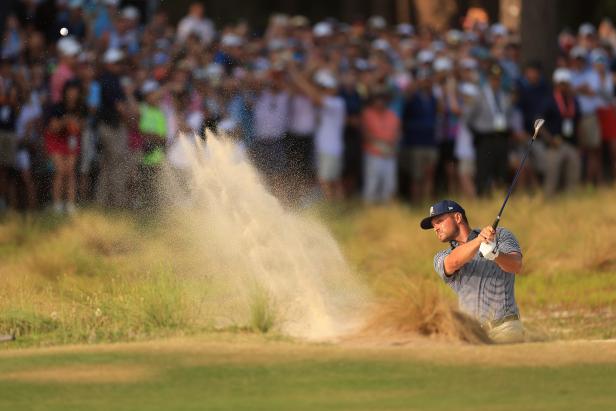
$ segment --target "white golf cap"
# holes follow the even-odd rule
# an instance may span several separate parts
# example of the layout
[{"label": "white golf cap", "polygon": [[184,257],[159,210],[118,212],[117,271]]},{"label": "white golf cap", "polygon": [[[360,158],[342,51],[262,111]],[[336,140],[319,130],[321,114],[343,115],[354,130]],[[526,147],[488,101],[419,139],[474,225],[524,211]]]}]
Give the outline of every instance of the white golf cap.
[{"label": "white golf cap", "polygon": [[217,128],[222,132],[229,132],[233,131],[238,128],[238,123],[235,119],[228,117],[227,118],[223,118],[218,124]]},{"label": "white golf cap", "polygon": [[417,55],[417,59],[420,64],[424,64],[431,63],[434,59],[434,53],[430,50],[426,49],[422,49]]},{"label": "white golf cap", "polygon": [[230,47],[238,47],[242,45],[243,41],[241,37],[235,34],[226,34],[222,37],[221,42],[222,47],[223,46]]},{"label": "white golf cap", "polygon": [[553,82],[556,83],[566,83],[570,84],[572,79],[572,74],[570,70],[565,68],[559,68],[554,71],[553,76]]},{"label": "white golf cap", "polygon": [[396,30],[397,34],[403,36],[410,36],[414,35],[415,31],[413,25],[412,25],[408,23],[401,23],[397,25]]},{"label": "white golf cap", "polygon": [[136,7],[132,6],[127,6],[122,9],[121,16],[126,19],[131,20],[138,20],[140,16],[140,12],[139,11]]},{"label": "white golf cap", "polygon": [[315,74],[313,79],[315,83],[324,88],[333,89],[337,88],[338,84],[336,77],[328,70],[324,69],[319,69]]},{"label": "white golf cap", "polygon": [[580,26],[578,30],[578,34],[582,36],[591,35],[595,35],[596,31],[595,27],[590,23],[586,22],[581,25]]},{"label": "white golf cap", "polygon": [[571,58],[581,58],[585,59],[587,56],[587,51],[584,47],[580,46],[576,46],[571,49],[571,50],[569,54]]},{"label": "white golf cap", "polygon": [[62,55],[67,56],[74,56],[78,55],[81,51],[81,46],[78,41],[71,37],[64,37],[57,42],[57,49]]},{"label": "white golf cap", "polygon": [[371,16],[368,20],[368,26],[374,29],[384,29],[387,25],[387,23],[384,17],[377,15],[373,16]]},{"label": "white golf cap", "polygon": [[493,36],[506,36],[508,32],[507,28],[502,24],[500,23],[494,23],[490,28],[490,34]]},{"label": "white golf cap", "polygon": [[154,80],[146,80],[143,84],[141,88],[141,92],[144,96],[149,94],[159,89],[159,83]]},{"label": "white golf cap", "polygon": [[224,73],[224,69],[222,65],[217,63],[211,63],[205,68],[205,72],[206,78],[211,79],[216,79],[221,77]]},{"label": "white golf cap", "polygon": [[104,53],[103,58],[103,62],[108,64],[112,64],[116,63],[120,61],[124,58],[124,54],[120,49],[114,48],[110,48]]},{"label": "white golf cap", "polygon": [[472,58],[468,57],[464,58],[460,61],[460,68],[468,70],[472,70],[476,69],[478,65],[476,60]]},{"label": "white golf cap", "polygon": [[385,51],[391,48],[387,40],[379,38],[379,39],[374,40],[371,45],[373,49],[378,50]]},{"label": "white golf cap", "polygon": [[479,89],[477,85],[469,82],[465,82],[460,85],[459,89],[460,93],[466,96],[471,97],[475,97],[479,95]]},{"label": "white golf cap", "polygon": [[447,57],[439,57],[434,61],[433,66],[434,71],[439,72],[447,72],[452,70],[453,66],[452,60]]},{"label": "white golf cap", "polygon": [[331,36],[333,33],[333,29],[331,25],[327,22],[320,22],[315,25],[313,29],[313,33],[315,37],[322,37]]}]

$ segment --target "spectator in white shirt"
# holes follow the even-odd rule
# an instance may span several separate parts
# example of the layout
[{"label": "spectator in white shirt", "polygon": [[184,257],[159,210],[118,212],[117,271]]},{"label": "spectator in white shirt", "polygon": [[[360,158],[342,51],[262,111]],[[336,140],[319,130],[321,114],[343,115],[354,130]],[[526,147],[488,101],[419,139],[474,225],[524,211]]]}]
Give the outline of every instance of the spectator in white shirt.
[{"label": "spectator in white shirt", "polygon": [[338,82],[336,78],[329,70],[323,69],[317,70],[313,78],[315,85],[306,80],[294,66],[290,70],[292,80],[302,91],[306,93],[318,108],[318,124],[315,134],[315,142],[317,165],[317,174],[323,193],[327,199],[341,200],[343,196],[343,189],[341,177],[343,162],[344,140],[344,129],[346,116],[345,103],[343,98],[337,95]]},{"label": "spectator in white shirt", "polygon": [[213,22],[209,19],[204,17],[205,12],[204,5],[198,2],[193,2],[190,7],[188,15],[181,20],[178,26],[177,37],[177,41],[182,44],[192,35],[196,35],[204,45],[208,45],[213,41],[215,34],[215,30]]},{"label": "spectator in white shirt", "polygon": [[303,191],[313,185],[314,177],[314,135],[317,125],[317,112],[314,104],[307,95],[296,90],[290,100],[290,109],[289,134],[286,139],[286,151],[289,167],[290,177],[294,180],[292,184],[294,191],[292,197],[297,198],[301,197]]},{"label": "spectator in white shirt", "polygon": [[600,127],[597,115],[597,109],[602,105],[602,100],[599,94],[601,86],[601,80],[596,70],[587,64],[587,50],[579,46],[575,46],[570,52],[572,71],[572,76],[571,83],[576,94],[580,105],[581,118],[579,125],[579,145],[586,159],[586,165],[584,175],[586,182],[597,184],[601,181],[601,140]]},{"label": "spectator in white shirt", "polygon": [[[259,171],[265,176],[270,188],[277,190],[282,189],[281,179],[287,165],[285,152],[284,139],[288,126],[290,96],[285,87],[283,74],[281,70],[275,69],[269,72],[269,76],[265,81],[265,87],[258,95],[254,104],[254,138],[250,149],[252,160]],[[281,194],[280,190],[277,194]]]}]

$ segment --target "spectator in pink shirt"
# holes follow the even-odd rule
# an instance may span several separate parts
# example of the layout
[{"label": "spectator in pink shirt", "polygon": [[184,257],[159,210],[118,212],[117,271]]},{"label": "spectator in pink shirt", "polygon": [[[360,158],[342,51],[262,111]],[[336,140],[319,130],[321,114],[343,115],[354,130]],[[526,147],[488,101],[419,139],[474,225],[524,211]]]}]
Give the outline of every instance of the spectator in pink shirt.
[{"label": "spectator in pink shirt", "polygon": [[363,132],[364,174],[363,198],[366,203],[372,203],[387,202],[391,200],[396,192],[397,186],[397,158],[398,144],[401,134],[401,125],[400,120],[396,113],[387,107],[389,95],[385,89],[376,89],[370,98],[368,105],[361,113],[361,128]]},{"label": "spectator in pink shirt", "polygon": [[50,85],[51,103],[54,104],[58,103],[62,100],[62,96],[65,84],[70,80],[76,78],[75,69],[77,62],[77,56],[81,50],[80,44],[74,39],[70,37],[68,37],[58,40],[57,47],[59,55],[59,63],[50,80]]}]

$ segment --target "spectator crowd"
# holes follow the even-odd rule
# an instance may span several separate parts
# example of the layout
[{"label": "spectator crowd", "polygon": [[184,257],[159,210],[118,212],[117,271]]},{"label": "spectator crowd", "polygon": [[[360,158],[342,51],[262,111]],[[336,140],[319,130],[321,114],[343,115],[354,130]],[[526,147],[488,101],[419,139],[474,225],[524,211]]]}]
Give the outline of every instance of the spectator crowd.
[{"label": "spectator crowd", "polygon": [[547,73],[538,61],[521,62],[518,34],[497,23],[491,25],[484,19],[466,19],[461,28],[438,32],[406,24],[390,25],[379,15],[346,23],[328,19],[313,24],[303,16],[272,15],[264,31],[257,33],[244,21],[217,27],[201,3],[193,3],[176,28],[163,10],[140,10],[118,0],[21,0],[6,17],[0,52],[0,209],[49,207],[55,212],[75,213],[77,205],[92,202],[115,208],[138,207],[154,185],[164,163],[181,169],[182,161],[171,154],[173,146],[183,138],[203,138],[206,129],[228,136],[243,149],[271,189],[289,202],[302,201],[303,195],[317,191],[325,198],[335,200],[359,196],[367,203],[386,203],[399,195],[420,204],[443,192],[469,197],[486,195],[508,184],[526,149],[536,117],[546,118],[546,125],[533,147],[519,185],[551,196],[583,184],[599,185],[613,181],[616,170],[616,119],[613,78],[615,68],[616,31],[608,19],[596,27],[586,22],[575,32],[565,30],[557,37],[559,52],[554,73]]}]

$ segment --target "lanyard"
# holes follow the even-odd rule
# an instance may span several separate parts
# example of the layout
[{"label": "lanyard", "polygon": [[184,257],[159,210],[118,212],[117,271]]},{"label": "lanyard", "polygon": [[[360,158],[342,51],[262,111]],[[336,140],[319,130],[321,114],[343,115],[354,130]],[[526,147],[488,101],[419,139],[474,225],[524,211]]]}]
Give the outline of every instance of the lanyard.
[{"label": "lanyard", "polygon": [[558,109],[560,113],[563,118],[571,118],[575,117],[575,104],[573,99],[574,98],[570,96],[568,100],[568,107],[561,93],[554,91],[554,96]]},{"label": "lanyard", "polygon": [[503,114],[502,104],[499,99],[500,93],[494,93],[493,88],[488,85],[484,87],[484,92],[486,96],[487,101],[493,114]]}]

